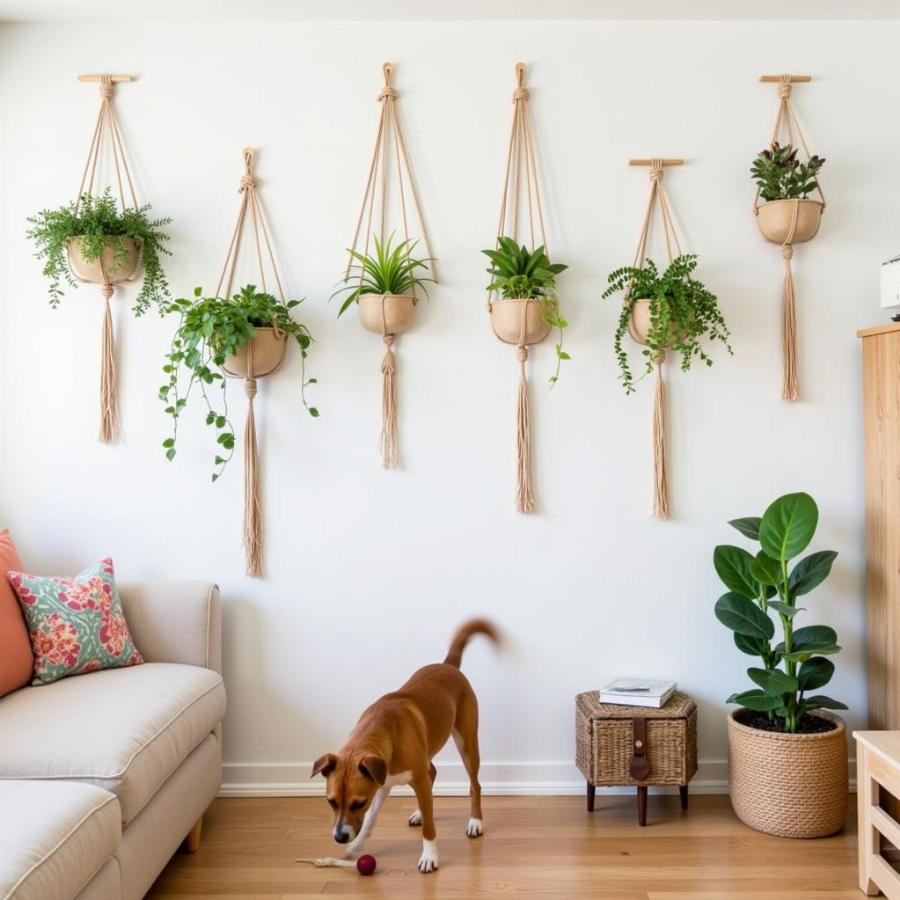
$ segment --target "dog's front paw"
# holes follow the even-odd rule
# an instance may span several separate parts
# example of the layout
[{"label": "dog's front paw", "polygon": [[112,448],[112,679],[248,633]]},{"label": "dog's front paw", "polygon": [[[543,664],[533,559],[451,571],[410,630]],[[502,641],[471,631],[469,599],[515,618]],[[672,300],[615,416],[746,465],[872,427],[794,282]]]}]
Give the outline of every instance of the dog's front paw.
[{"label": "dog's front paw", "polygon": [[467,826],[467,837],[474,838],[481,836],[484,832],[482,819],[470,817]]},{"label": "dog's front paw", "polygon": [[416,809],[410,816],[408,820],[409,826],[413,827],[417,827],[422,825],[422,815],[420,810]]},{"label": "dog's front paw", "polygon": [[420,872],[424,874],[432,872],[438,869],[438,857],[436,841],[423,840],[423,846],[422,853],[418,862],[418,868]]}]

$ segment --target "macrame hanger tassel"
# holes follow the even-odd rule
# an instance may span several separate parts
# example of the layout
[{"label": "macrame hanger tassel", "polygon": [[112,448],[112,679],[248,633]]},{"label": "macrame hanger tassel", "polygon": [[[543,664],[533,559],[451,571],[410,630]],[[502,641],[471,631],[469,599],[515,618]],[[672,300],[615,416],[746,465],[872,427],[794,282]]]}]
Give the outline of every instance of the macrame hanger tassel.
[{"label": "macrame hanger tassel", "polygon": [[794,282],[792,272],[793,241],[799,214],[799,201],[794,201],[791,222],[788,236],[782,248],[785,267],[783,289],[783,314],[782,337],[783,361],[783,400],[794,402],[800,399],[797,351],[797,331]]},{"label": "macrame hanger tassel", "polygon": [[516,508],[517,512],[527,514],[534,511],[534,495],[531,474],[531,463],[530,418],[526,368],[528,350],[524,343],[526,323],[527,306],[522,304],[520,337],[517,349],[517,357],[519,364],[519,377],[517,407],[517,475]]},{"label": "macrame hanger tassel", "polygon": [[114,290],[112,283],[105,282],[100,286],[104,299],[104,313],[101,338],[100,373],[100,422],[98,440],[106,445],[118,442],[120,430],[117,371],[115,341],[110,303]]},{"label": "macrame hanger tassel", "polygon": [[[257,444],[255,424],[254,401],[257,391],[257,381],[251,374],[245,379],[244,386],[248,402],[244,436],[244,500],[243,523],[243,544],[245,553],[246,575],[256,578],[262,574],[262,546],[261,535],[262,519],[259,489]],[[248,361],[252,362],[252,352],[248,343]],[[252,367],[247,370],[252,373]]]},{"label": "macrame hanger tassel", "polygon": [[653,512],[655,517],[664,520],[669,518],[669,500],[667,464],[667,437],[666,392],[663,372],[664,354],[660,354],[656,361],[656,376],[652,435],[654,467],[654,503]]},{"label": "macrame hanger tassel", "polygon": [[384,470],[400,468],[398,417],[398,409],[395,380],[396,366],[396,359],[392,349],[395,337],[390,334],[383,334],[385,353],[381,365],[383,380],[382,403],[382,426],[379,445]]}]

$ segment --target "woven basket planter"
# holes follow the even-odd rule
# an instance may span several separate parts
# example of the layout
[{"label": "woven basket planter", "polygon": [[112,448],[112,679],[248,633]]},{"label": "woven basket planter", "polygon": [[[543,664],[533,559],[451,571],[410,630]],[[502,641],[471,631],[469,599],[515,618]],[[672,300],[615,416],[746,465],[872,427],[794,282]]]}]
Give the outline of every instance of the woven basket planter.
[{"label": "woven basket planter", "polygon": [[765,731],[741,724],[734,717],[741,710],[734,710],[728,716],[729,783],[732,806],[739,819],[756,830],[781,837],[802,838],[825,837],[838,831],[844,826],[848,799],[848,750],[845,724],[840,717],[824,711],[811,714],[835,722],[837,727],[829,732],[814,734],[789,734]]},{"label": "woven basket planter", "polygon": [[523,336],[523,315],[524,317],[524,345],[531,345],[543,341],[550,332],[550,326],[544,319],[540,301],[533,299],[496,299],[491,302],[490,307],[491,325],[496,336],[502,341],[517,346]]},{"label": "woven basket planter", "polygon": [[[121,250],[108,238],[100,257],[94,260],[88,260],[83,253],[83,237],[72,237],[67,242],[67,253],[69,266],[74,276],[80,281],[97,284],[116,284],[131,280],[135,277],[141,261],[141,249],[139,244],[131,238],[121,237]],[[124,259],[117,261],[117,255],[124,249]]]},{"label": "woven basket planter", "polygon": [[256,336],[249,341],[234,355],[227,357],[222,365],[224,372],[231,377],[250,378],[260,378],[274,373],[281,367],[285,354],[287,334],[270,327],[256,327]]},{"label": "woven basket planter", "polygon": [[[786,199],[766,202],[757,208],[757,221],[761,232],[768,241],[780,244],[790,243],[795,244],[811,240],[818,232],[824,205],[821,201],[810,199]],[[796,209],[796,225],[791,233]]]},{"label": "woven basket planter", "polygon": [[413,295],[392,295],[363,294],[359,296],[358,307],[360,321],[367,330],[383,335],[395,335],[405,332],[412,326],[414,319],[414,308],[417,301]]}]

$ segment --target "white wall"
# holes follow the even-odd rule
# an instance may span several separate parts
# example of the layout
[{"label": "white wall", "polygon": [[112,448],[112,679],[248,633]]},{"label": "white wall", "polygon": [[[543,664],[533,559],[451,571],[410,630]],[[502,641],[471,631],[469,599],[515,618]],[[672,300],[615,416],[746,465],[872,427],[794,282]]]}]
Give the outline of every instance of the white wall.
[{"label": "white wall", "polygon": [[[865,722],[862,453],[858,328],[885,320],[877,305],[877,266],[896,251],[900,212],[895,201],[900,93],[897,23],[480,23],[445,24],[87,25],[6,26],[0,29],[0,153],[2,524],[11,527],[29,568],[69,574],[110,553],[122,579],[205,577],[223,587],[228,701],[226,783],[306,790],[309,761],[339,746],[362,706],[444,652],[454,626],[476,612],[496,619],[510,639],[502,656],[476,643],[463,663],[480,696],[485,780],[495,788],[567,789],[579,786],[573,763],[573,695],[624,672],[674,676],[700,703],[702,782],[714,789],[724,778],[726,695],[746,685],[743,658],[712,614],[720,588],[710,563],[713,545],[738,539],[725,520],[758,513],[780,492],[805,489],[819,500],[823,520],[814,547],[840,550],[835,574],[809,601],[807,622],[833,623],[844,647],[831,693],[849,703],[852,727]],[[126,313],[133,289],[116,302],[125,445],[109,448],[95,444],[100,297],[90,286],[69,293],[54,313],[24,231],[28,213],[69,200],[76,187],[99,97],[74,77],[87,70],[138,74],[116,100],[143,196],[173,220],[170,280],[180,294],[214,282],[237,207],[242,147],[259,147],[258,173],[289,290],[308,299],[302,315],[318,340],[310,359],[320,420],[302,416],[296,402],[298,360],[262,386],[258,400],[266,529],[266,579],[242,576],[240,458],[219,484],[210,485],[208,433],[199,421],[184,428],[177,462],[167,464],[159,444],[169,431],[155,392],[172,323]],[[691,164],[666,176],[687,247],[702,254],[701,278],[717,293],[734,336],[734,359],[717,350],[715,368],[670,378],[673,522],[649,519],[651,383],[629,399],[619,389],[611,344],[618,304],[599,300],[608,270],[631,260],[648,188],[646,171],[627,168],[630,155],[684,155]],[[381,343],[325,302],[343,266],[374,136],[381,62],[393,59],[401,112],[444,280],[420,310],[417,329],[398,342],[405,472],[384,473],[377,460]],[[514,62],[527,60],[554,254],[572,266],[560,284],[573,358],[552,394],[543,388],[553,360],[549,343],[531,354],[539,515],[524,518],[513,511],[515,352],[493,339],[484,309],[482,248],[492,241],[511,109]],[[776,106],[775,90],[755,78],[787,69],[816,75],[795,97],[812,147],[829,158],[823,181],[830,203],[819,238],[795,253],[804,402],[780,402],[781,254],[761,239],[751,214],[750,160],[767,140]],[[440,768],[448,781],[460,779],[452,751]],[[245,400],[237,389],[232,404],[240,425]]]}]

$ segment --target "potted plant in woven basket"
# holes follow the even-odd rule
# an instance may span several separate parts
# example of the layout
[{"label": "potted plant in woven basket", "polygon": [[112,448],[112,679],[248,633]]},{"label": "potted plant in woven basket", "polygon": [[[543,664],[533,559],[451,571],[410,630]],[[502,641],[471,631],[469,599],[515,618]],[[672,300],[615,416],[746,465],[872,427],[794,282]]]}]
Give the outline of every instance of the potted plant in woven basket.
[{"label": "potted plant in woven basket", "polygon": [[[317,380],[306,376],[305,361],[312,338],[307,328],[293,318],[290,312],[303,301],[291,300],[281,303],[273,295],[258,291],[254,285],[246,285],[230,299],[216,297],[204,298],[202,288],[195,288],[194,299],[176,299],[166,310],[180,318],[163,369],[169,380],[159,388],[159,397],[166,405],[165,410],[172,420],[172,434],[162,442],[168,460],[175,458],[179,420],[193,392],[200,395],[206,423],[215,433],[216,450],[212,481],[216,481],[233,455],[235,444],[235,433],[229,418],[225,375],[252,381],[273,373],[282,366],[288,338],[293,338],[299,348],[301,360],[300,400],[311,416],[318,417],[318,410],[306,402],[305,389]],[[182,369],[188,377],[186,386],[180,384],[179,376]],[[217,388],[217,397],[211,396],[211,387]]]},{"label": "potted plant in woven basket", "polygon": [[769,148],[761,151],[752,163],[751,174],[759,189],[759,195],[765,202],[757,208],[757,221],[761,232],[767,240],[784,245],[810,241],[818,232],[824,205],[823,201],[810,198],[809,194],[819,189],[817,177],[826,160],[813,154],[805,164],[798,157],[798,148],[773,142]]},{"label": "potted plant in woven basket", "polygon": [[546,338],[552,328],[558,329],[559,341],[555,346],[556,368],[550,379],[551,386],[558,380],[561,361],[571,359],[570,355],[562,349],[564,330],[569,323],[561,316],[556,289],[556,276],[569,268],[565,264],[551,263],[542,245],[533,251],[509,237],[501,236],[496,248],[481,251],[491,260],[491,265],[487,270],[492,279],[487,289],[489,293],[496,292],[498,296],[490,302],[491,325],[496,336],[503,342],[519,346],[526,346],[539,343]]},{"label": "potted plant in woven basket", "polygon": [[[738,518],[729,524],[762,547],[755,555],[738,546],[716,546],[713,565],[728,590],[715,604],[716,618],[734,633],[735,646],[743,653],[760,658],[760,664],[746,670],[755,687],[731,695],[726,702],[740,704],[728,717],[730,795],[736,815],[756,830],[785,837],[808,838],[828,836],[843,827],[847,805],[848,783],[847,735],[844,721],[830,710],[846,709],[845,704],[817,692],[829,682],[835,669],[829,657],[840,651],[835,630],[823,625],[796,627],[795,617],[805,610],[797,603],[826,579],[837,554],[833,551],[817,551],[789,565],[810,544],[818,524],[818,506],[807,493],[793,493],[778,498],[761,517]],[[782,640],[776,642],[776,620]]]},{"label": "potted plant in woven basket", "polygon": [[719,341],[732,353],[728,340],[730,334],[718,305],[716,296],[691,276],[697,265],[697,255],[677,256],[661,275],[653,259],[648,259],[639,267],[628,266],[617,269],[608,276],[609,286],[602,296],[606,298],[621,291],[625,296],[614,337],[614,349],[620,371],[620,379],[627,394],[635,391],[635,380],[623,342],[626,333],[644,347],[642,354],[645,361],[641,376],[652,373],[659,359],[668,349],[679,354],[681,371],[689,371],[695,358],[710,366],[714,362],[703,348],[701,340]]},{"label": "potted plant in woven basket", "polygon": [[56,307],[63,295],[62,281],[75,288],[78,281],[98,284],[117,284],[134,279],[143,264],[143,282],[132,309],[138,317],[154,305],[163,313],[169,299],[169,287],[159,256],[170,253],[163,244],[169,237],[161,230],[171,219],[150,219],[148,204],[137,208],[128,207],[120,211],[109,187],[102,195],[94,196],[85,193],[78,204],[72,203],[54,210],[46,209],[27,220],[32,226],[27,235],[36,246],[36,256],[43,261],[43,274],[49,279],[49,298],[51,306]]}]

